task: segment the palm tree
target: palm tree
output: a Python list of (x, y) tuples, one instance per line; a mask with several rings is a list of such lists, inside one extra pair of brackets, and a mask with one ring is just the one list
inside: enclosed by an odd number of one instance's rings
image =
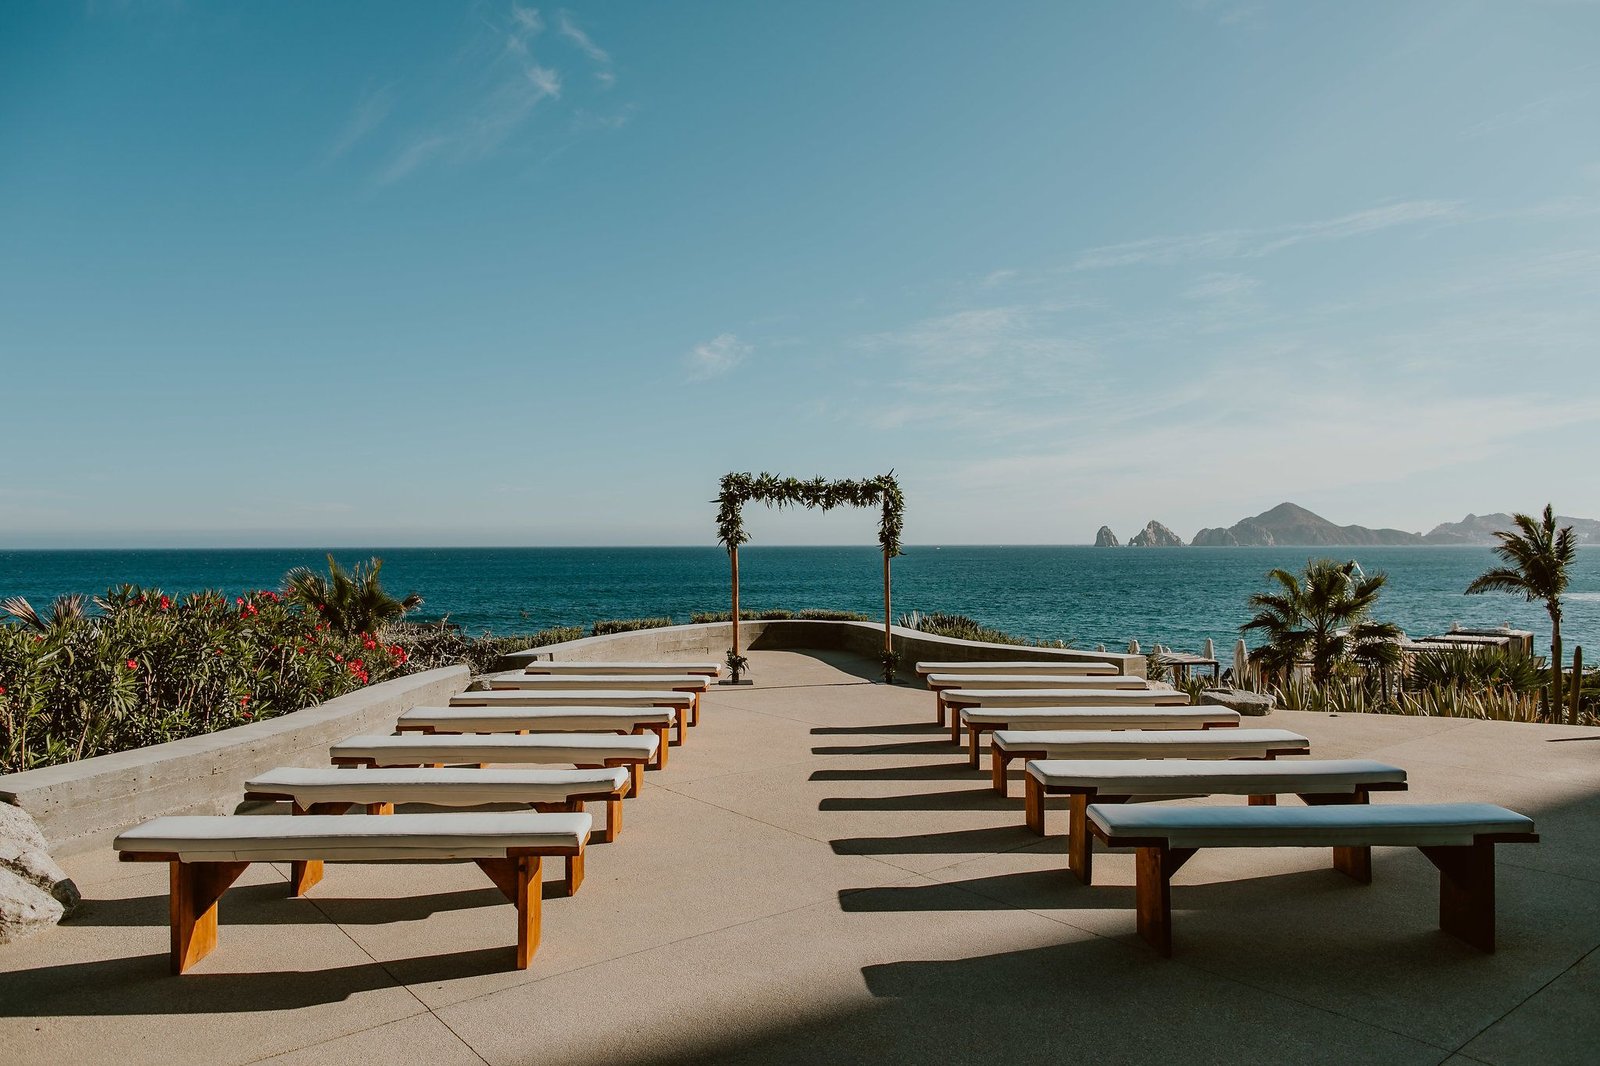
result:
[(383, 561), (376, 556), (346, 572), (330, 553), (327, 558), (330, 571), (326, 577), (303, 567), (294, 568), (285, 575), (283, 585), (285, 598), (311, 612), (317, 612), (331, 629), (348, 634), (366, 633), (375, 634), (385, 625), (396, 620), (424, 603), (420, 595), (412, 592), (402, 599), (393, 598), (382, 588), (380, 577)]
[(25, 597), (12, 597), (0, 602), (0, 611), (31, 629), (44, 633), (61, 630), (85, 617), (86, 599), (80, 594), (61, 595), (54, 599), (49, 617), (40, 615)]
[(1325, 686), (1341, 662), (1352, 661), (1366, 667), (1388, 668), (1398, 663), (1400, 629), (1393, 624), (1373, 621), (1369, 615), (1387, 578), (1384, 574), (1365, 575), (1354, 561), (1342, 565), (1329, 560), (1312, 560), (1301, 577), (1278, 567), (1267, 575), (1279, 585), (1281, 591), (1251, 595), (1249, 603), (1257, 612), (1241, 629), (1263, 631), (1268, 644), (1252, 653), (1252, 659), (1266, 672), (1287, 679), (1297, 664), (1309, 659), (1313, 684)]
[(1547, 504), (1540, 521), (1524, 514), (1513, 514), (1513, 520), (1520, 531), (1496, 531), (1500, 544), (1493, 550), (1507, 565), (1492, 568), (1473, 581), (1465, 591), (1469, 594), (1497, 591), (1522, 595), (1527, 602), (1543, 601), (1552, 624), (1551, 659), (1551, 681), (1547, 697), (1547, 712), (1553, 719), (1562, 705), (1562, 597), (1568, 586), (1570, 568), (1576, 557), (1576, 544), (1572, 527), (1557, 528), (1552, 506)]

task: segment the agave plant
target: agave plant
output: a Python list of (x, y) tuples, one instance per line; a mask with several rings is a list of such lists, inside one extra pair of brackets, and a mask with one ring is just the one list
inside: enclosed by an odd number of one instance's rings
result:
[(382, 558), (375, 557), (347, 572), (330, 553), (327, 557), (329, 573), (325, 576), (304, 567), (292, 568), (283, 579), (284, 597), (308, 611), (318, 613), (331, 630), (346, 634), (377, 633), (386, 625), (396, 621), (423, 604), (423, 598), (414, 592), (398, 600), (384, 590), (381, 583)]
[(1279, 585), (1279, 592), (1252, 594), (1249, 603), (1257, 612), (1241, 629), (1261, 631), (1268, 643), (1252, 653), (1252, 660), (1267, 673), (1287, 679), (1299, 663), (1309, 661), (1312, 685), (1325, 686), (1345, 662), (1369, 668), (1391, 668), (1399, 664), (1400, 629), (1396, 625), (1372, 620), (1371, 611), (1387, 578), (1382, 574), (1365, 575), (1354, 561), (1340, 565), (1330, 560), (1312, 560), (1300, 577), (1279, 567), (1267, 575)]

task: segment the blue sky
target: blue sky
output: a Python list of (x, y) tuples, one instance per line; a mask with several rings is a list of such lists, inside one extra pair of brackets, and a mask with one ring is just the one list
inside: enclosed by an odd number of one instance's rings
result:
[[(1291, 499), (1338, 521), (1421, 529), (1468, 512), (1541, 507), (1600, 517), (1600, 58), (1600, 3), (680, 4), (17, 2), (0, 8), (0, 384), (9, 440), (0, 474), (0, 546), (711, 543), (715, 483), (729, 469), (856, 477), (892, 468), (903, 478), (911, 542), (1077, 542), (1160, 518), (1186, 536)], [(871, 541), (870, 515), (752, 515), (764, 543)]]

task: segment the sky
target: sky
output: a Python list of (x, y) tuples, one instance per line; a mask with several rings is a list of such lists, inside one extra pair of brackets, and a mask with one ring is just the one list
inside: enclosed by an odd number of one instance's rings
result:
[[(255, 545), (713, 544), (716, 482), (728, 470), (901, 479), (908, 543), (1081, 543), (1106, 523), (1122, 538), (1154, 518), (1188, 536), (1292, 500), (1338, 522), (1423, 530), (1468, 513), (1542, 508), (1600, 518), (1600, 2), (1393, 2), (590, 4), (12, 0), (0, 7), (0, 405), (8, 438), (0, 465), (0, 547)], [(753, 510), (749, 526), (758, 543), (872, 543), (875, 516)]]

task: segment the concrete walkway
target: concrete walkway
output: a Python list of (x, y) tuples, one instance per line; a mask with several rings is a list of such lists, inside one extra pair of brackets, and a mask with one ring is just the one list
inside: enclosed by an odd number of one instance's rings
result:
[(166, 975), (166, 869), (115, 863), (109, 852), (66, 863), (89, 899), (80, 918), (0, 954), (0, 1060), (19, 1063), (324, 1063), (983, 1062), (1088, 1058), (1095, 1062), (1594, 1062), (1600, 1025), (1600, 730), (1444, 720), (1282, 713), (1259, 722), (1306, 732), (1318, 757), (1372, 756), (1408, 767), (1413, 790), (1382, 802), (1494, 800), (1535, 817), (1545, 843), (1500, 849), (1498, 954), (1485, 956), (1437, 932), (1435, 871), (1417, 851), (1378, 850), (1372, 887), (1359, 887), (1331, 870), (1324, 851), (1200, 852), (1176, 879), (1176, 958), (1160, 960), (1133, 933), (1132, 855), (1097, 856), (1095, 888), (1069, 879), (1059, 834), (1043, 841), (1021, 828), (1021, 799), (999, 800), (934, 725), (930, 692), (870, 684), (874, 665), (834, 655), (754, 653), (755, 686), (712, 693), (700, 726), (631, 804), (620, 841), (593, 847), (581, 894), (545, 900), (543, 945), (528, 972), (511, 971), (512, 911), (473, 866), (334, 866), (309, 900), (285, 899), (283, 871), (256, 865), (222, 901), (220, 947), (183, 979)]

